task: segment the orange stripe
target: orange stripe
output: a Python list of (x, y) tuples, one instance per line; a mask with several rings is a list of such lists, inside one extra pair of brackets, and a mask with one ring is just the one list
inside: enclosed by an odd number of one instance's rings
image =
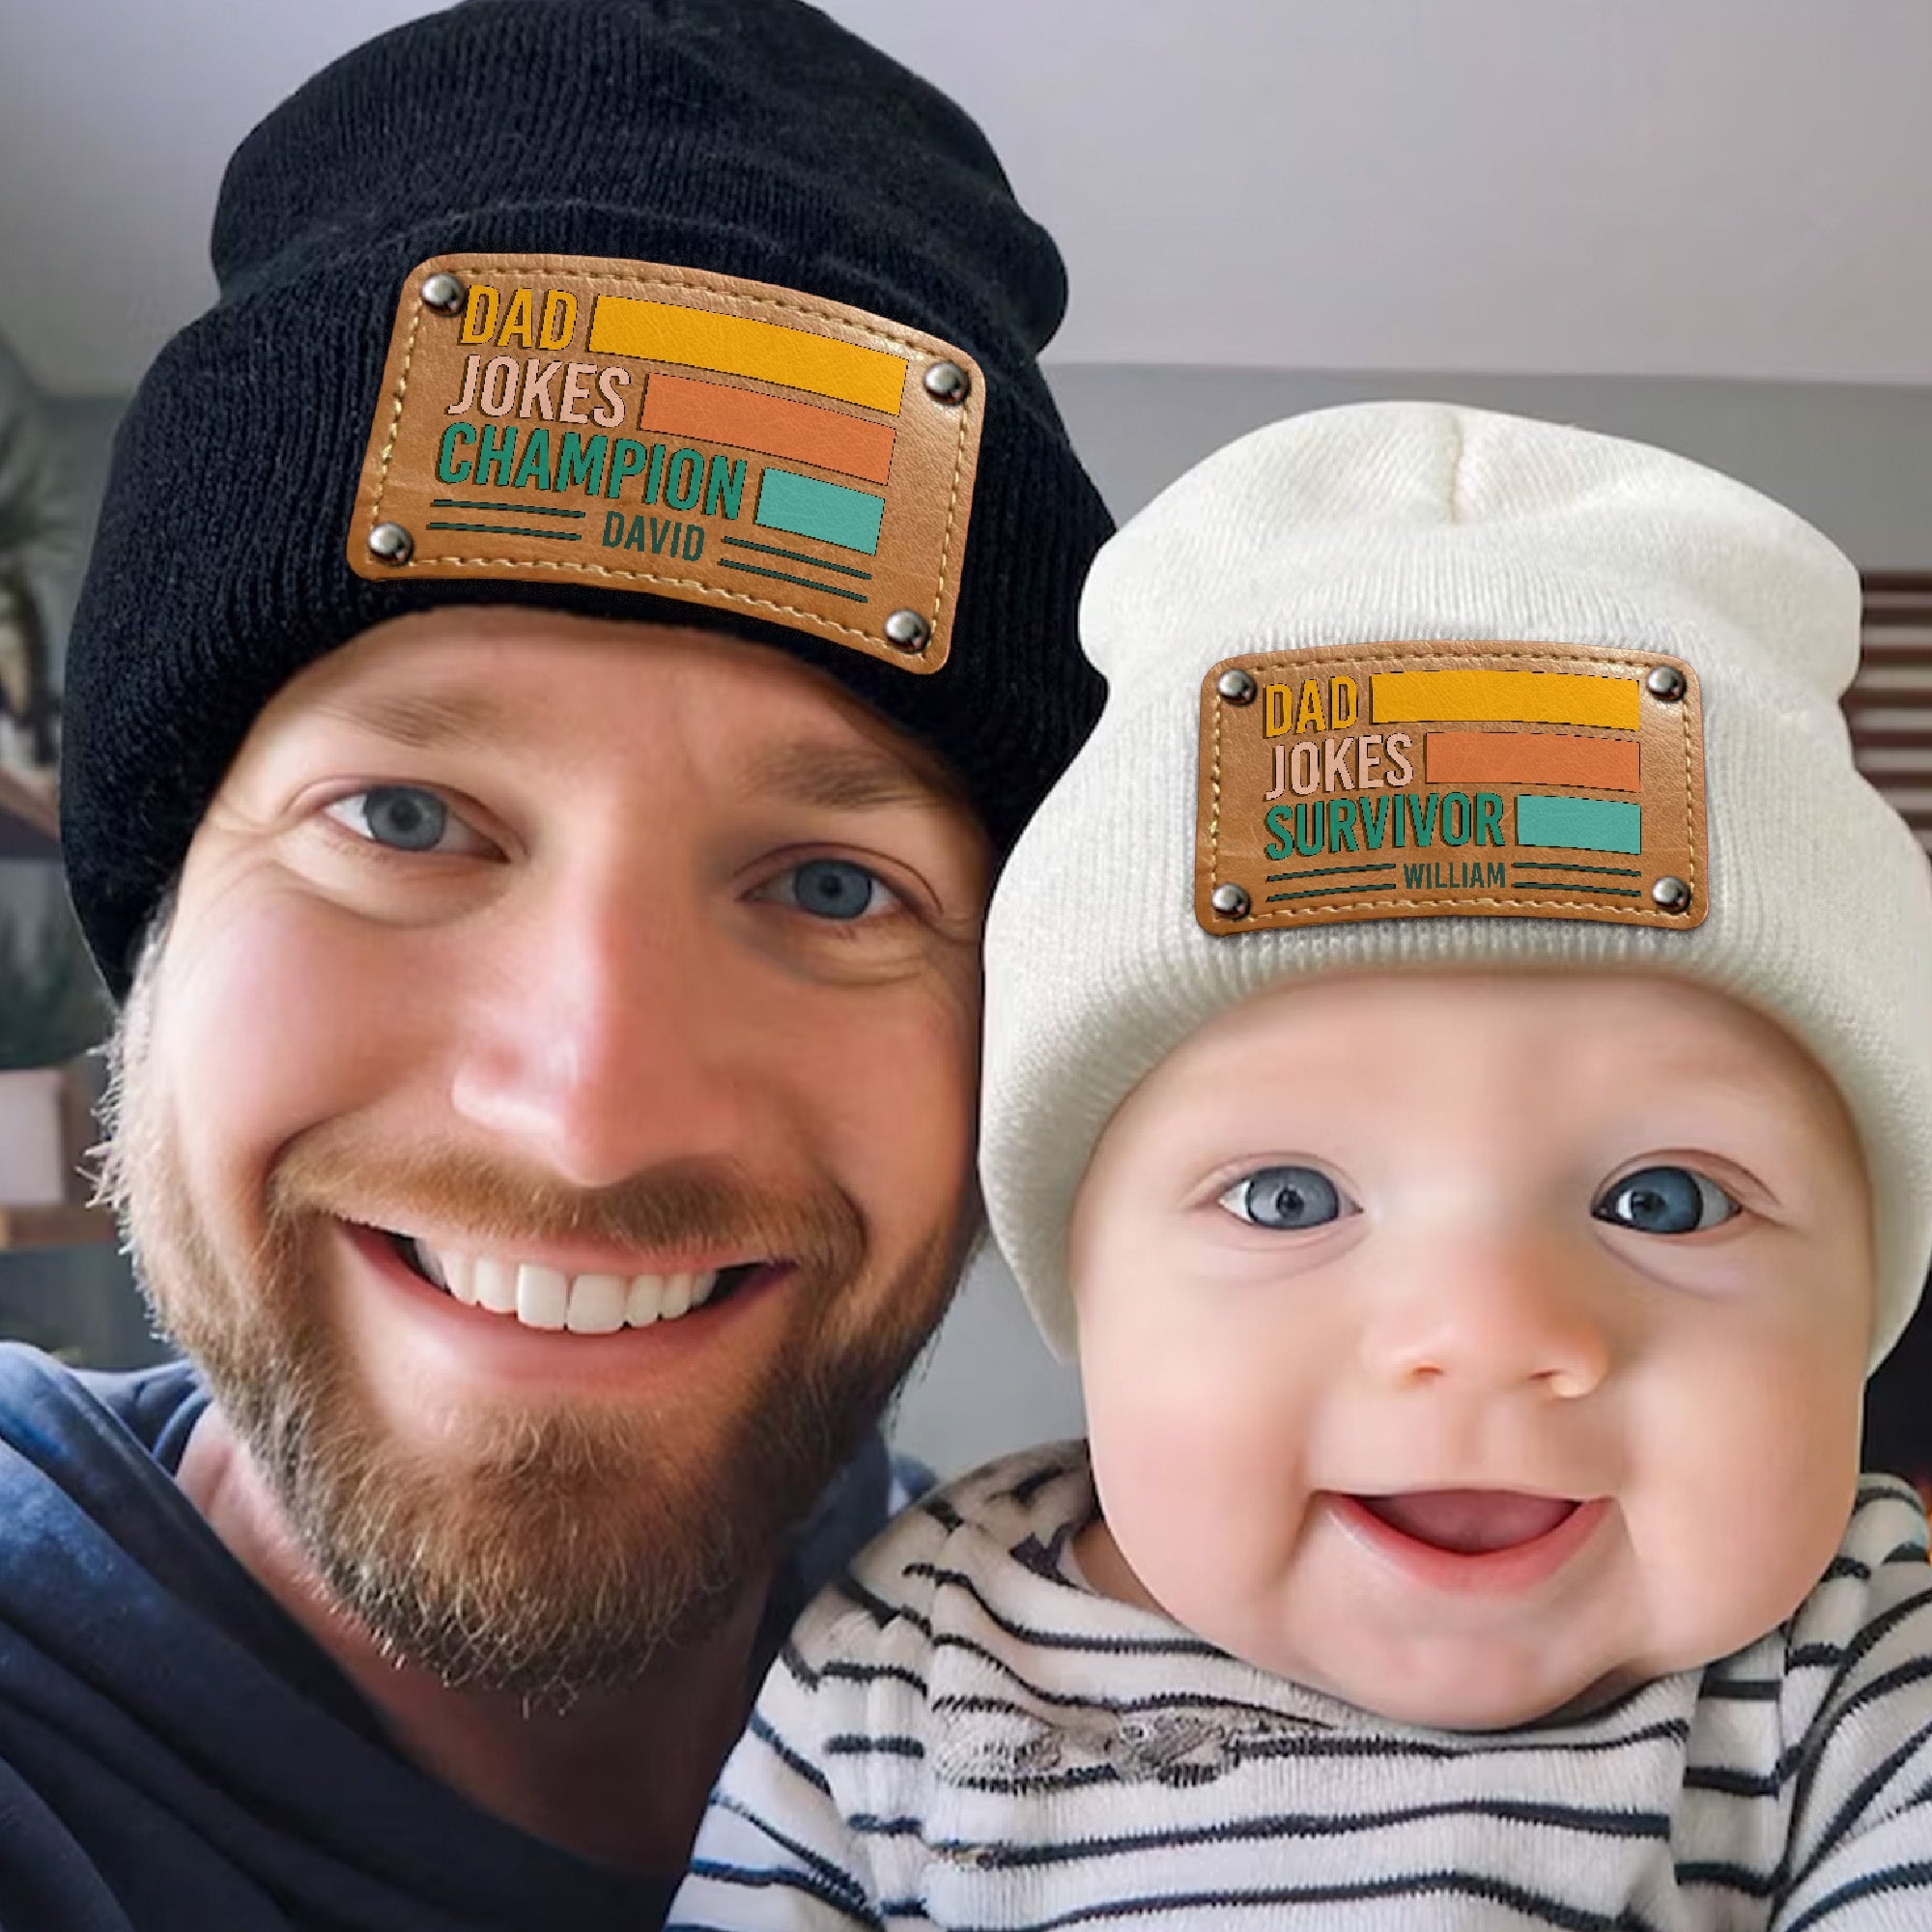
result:
[(639, 427), (671, 437), (729, 445), (838, 471), (883, 485), (888, 482), (895, 434), (892, 427), (781, 398), (655, 373), (649, 380)]
[(1426, 771), (1430, 782), (1478, 782), (1564, 785), (1635, 793), (1639, 790), (1639, 744), (1634, 741), (1584, 738), (1553, 733), (1512, 732), (1432, 732), (1425, 734)]

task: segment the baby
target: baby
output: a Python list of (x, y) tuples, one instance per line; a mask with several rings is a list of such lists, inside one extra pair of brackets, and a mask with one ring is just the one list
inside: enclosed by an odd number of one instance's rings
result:
[(1051, 1345), (1080, 1360), (1091, 1438), (1005, 1460), (904, 1515), (799, 1625), (714, 1800), (673, 1925), (762, 1926), (1880, 1927), (1932, 1927), (1932, 1585), (1923, 1515), (1905, 1485), (1857, 1474), (1862, 1380), (1909, 1317), (1932, 1254), (1932, 873), (1906, 828), (1856, 773), (1835, 700), (1856, 668), (1860, 584), (1825, 539), (1751, 491), (1668, 454), (1565, 429), (1443, 407), (1380, 404), (1281, 422), (1210, 456), (1122, 530), (1094, 566), (1081, 623), (1111, 694), (1100, 727), (1011, 857), (991, 913), (982, 1172), (993, 1228)]

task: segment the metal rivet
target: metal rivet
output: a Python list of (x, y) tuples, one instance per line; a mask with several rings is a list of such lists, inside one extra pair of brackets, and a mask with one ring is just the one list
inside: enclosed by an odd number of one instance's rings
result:
[(453, 316), (462, 310), (468, 293), (461, 280), (445, 270), (429, 276), (422, 285), (419, 295), (425, 306), (440, 314)]
[(885, 638), (895, 647), (909, 654), (922, 653), (930, 641), (930, 626), (921, 614), (909, 609), (900, 609), (890, 613), (883, 625)]
[(1216, 914), (1229, 919), (1240, 919), (1247, 916), (1251, 908), (1250, 895), (1241, 886), (1231, 883), (1224, 883), (1212, 889), (1210, 902)]
[(1682, 912), (1690, 906), (1692, 896), (1691, 890), (1686, 881), (1673, 875), (1664, 875), (1656, 880), (1651, 889), (1651, 896), (1660, 908), (1667, 912)]
[(950, 360), (941, 360), (930, 365), (923, 374), (923, 385), (927, 393), (940, 403), (950, 406), (961, 405), (970, 394), (971, 384), (967, 372), (959, 365)]
[(413, 541), (410, 531), (396, 523), (383, 523), (373, 527), (368, 535), (367, 548), (378, 560), (394, 565), (406, 564), (412, 554)]
[(1662, 701), (1673, 703), (1682, 699), (1686, 693), (1687, 684), (1682, 672), (1672, 666), (1658, 666), (1650, 670), (1645, 680), (1645, 685), (1650, 694)]
[(1255, 679), (1244, 669), (1231, 668), (1221, 673), (1216, 684), (1216, 692), (1227, 702), (1237, 705), (1246, 705), (1252, 702), (1258, 694), (1258, 686)]

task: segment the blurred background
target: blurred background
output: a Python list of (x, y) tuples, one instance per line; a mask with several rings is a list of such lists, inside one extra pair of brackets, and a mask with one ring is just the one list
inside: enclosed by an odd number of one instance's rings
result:
[[(1868, 575), (1871, 650), (1851, 708), (1866, 768), (1921, 828), (1932, 827), (1932, 7), (1909, 0), (831, 0), (826, 11), (944, 86), (986, 128), (1022, 198), (1065, 252), (1073, 298), (1047, 369), (1074, 440), (1117, 515), (1127, 516), (1191, 462), (1243, 430), (1306, 408), (1374, 396), (1430, 396), (1544, 415), (1664, 444), (1749, 480), (1824, 527)], [(206, 236), (223, 161), (250, 125), (330, 57), (430, 6), (404, 0), (67, 0), (60, 8), (11, 6), (0, 23), (0, 1166), (16, 1197), (0, 1188), (0, 1329), (105, 1366), (156, 1355), (124, 1263), (74, 1177), (101, 1013), (64, 909), (51, 829), (61, 653), (74, 585), (123, 402), (164, 339), (213, 299)], [(1040, 1348), (997, 1260), (983, 1260), (898, 1409), (898, 1439), (944, 1470), (1080, 1426), (1076, 1385)], [(1880, 1465), (1932, 1472), (1932, 1319), (1923, 1319), (1874, 1389), (1870, 1453)]]

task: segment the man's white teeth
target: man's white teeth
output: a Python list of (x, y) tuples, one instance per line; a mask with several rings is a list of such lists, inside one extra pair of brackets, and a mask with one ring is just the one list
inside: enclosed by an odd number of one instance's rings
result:
[(574, 1333), (610, 1333), (624, 1326), (629, 1279), (611, 1274), (585, 1274), (576, 1278), (570, 1289), (566, 1324)]
[(542, 1329), (556, 1330), (565, 1328), (571, 1295), (571, 1278), (557, 1270), (525, 1264), (518, 1268), (516, 1295), (516, 1316), (523, 1324)]
[(461, 1302), (514, 1318), (531, 1328), (599, 1334), (677, 1319), (708, 1300), (718, 1282), (718, 1270), (668, 1275), (588, 1273), (573, 1276), (550, 1267), (486, 1256), (475, 1257), (435, 1250), (419, 1240), (411, 1242), (411, 1253), (421, 1272)]
[(517, 1264), (480, 1256), (474, 1264), (475, 1304), (493, 1313), (515, 1314), (517, 1305)]

